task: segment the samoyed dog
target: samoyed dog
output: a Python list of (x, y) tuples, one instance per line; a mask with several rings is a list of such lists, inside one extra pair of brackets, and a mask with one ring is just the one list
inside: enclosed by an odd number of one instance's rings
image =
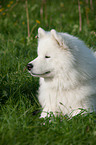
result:
[(54, 116), (61, 114), (61, 112), (64, 116), (65, 114), (73, 116), (81, 112), (80, 108), (82, 108), (91, 112), (96, 110), (96, 57), (94, 53), (80, 40), (77, 38), (66, 33), (61, 33), (57, 32), (53, 29), (49, 32), (47, 32), (41, 28), (39, 28), (38, 31), (38, 47), (37, 54), (38, 52), (38, 57), (32, 61), (28, 63), (27, 68), (31, 75), (36, 77), (40, 77), (40, 85), (38, 93), (38, 98), (43, 110), (41, 114), (41, 117), (46, 117), (47, 113), (53, 112)]

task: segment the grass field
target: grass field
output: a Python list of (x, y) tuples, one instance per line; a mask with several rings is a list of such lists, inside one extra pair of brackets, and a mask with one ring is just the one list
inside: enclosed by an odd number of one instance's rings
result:
[[(27, 6), (24, 0), (0, 0), (0, 145), (96, 145), (96, 117), (95, 113), (89, 114), (85, 116), (78, 115), (69, 120), (65, 116), (55, 117), (51, 117), (51, 123), (49, 118), (43, 119), (39, 119), (41, 107), (38, 102), (37, 96), (38, 82), (38, 78), (31, 77), (25, 68), (27, 63), (36, 57), (37, 41), (35, 38), (39, 26), (47, 30), (49, 30), (53, 28), (59, 31), (67, 32), (71, 34), (76, 36), (85, 41), (86, 44), (94, 50), (96, 50), (96, 1), (93, 0), (93, 6), (88, 0), (88, 5), (85, 0), (80, 0), (81, 20), (81, 30), (80, 32), (78, 4), (78, 0), (52, 0), (47, 0), (45, 4), (42, 0), (28, 0), (28, 7)], [(28, 37), (28, 32), (26, 11), (28, 8), (30, 37)]]

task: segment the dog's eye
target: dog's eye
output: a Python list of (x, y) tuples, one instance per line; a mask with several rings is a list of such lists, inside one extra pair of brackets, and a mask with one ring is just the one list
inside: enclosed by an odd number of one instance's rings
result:
[(50, 58), (50, 56), (45, 56), (45, 58)]

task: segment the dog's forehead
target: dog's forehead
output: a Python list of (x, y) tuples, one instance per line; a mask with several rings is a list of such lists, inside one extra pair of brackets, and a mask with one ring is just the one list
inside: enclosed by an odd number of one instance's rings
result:
[[(43, 51), (44, 52), (48, 50), (49, 51), (54, 49), (55, 47), (54, 41), (49, 37), (45, 37), (47, 38), (43, 38), (38, 41), (38, 52)], [(50, 48), (51, 48), (51, 49), (50, 50)]]
[(47, 44), (49, 45), (50, 43), (52, 46), (53, 42), (53, 41), (51, 37), (46, 36), (46, 37), (43, 38), (38, 41), (38, 45), (41, 46), (45, 45), (44, 46)]

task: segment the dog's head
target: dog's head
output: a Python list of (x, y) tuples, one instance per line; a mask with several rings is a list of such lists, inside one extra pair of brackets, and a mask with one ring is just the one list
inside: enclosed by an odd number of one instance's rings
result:
[(37, 48), (38, 57), (34, 60), (28, 63), (27, 67), (31, 75), (38, 77), (54, 77), (61, 74), (62, 73), (66, 75), (67, 72), (71, 70), (69, 69), (73, 66), (74, 58), (69, 50), (68, 46), (67, 45), (65, 40), (64, 42), (63, 34), (57, 32), (53, 29), (49, 32), (44, 31), (42, 28), (39, 28), (38, 31), (38, 50)]
[(49, 32), (44, 31), (42, 28), (39, 28), (38, 31), (38, 50), (37, 48), (38, 57), (32, 61), (27, 64), (28, 71), (32, 74), (31, 75), (38, 77), (54, 77), (62, 72), (64, 73), (68, 71), (69, 65), (70, 67), (73, 60), (73, 58), (70, 52), (68, 47), (64, 41), (64, 40), (61, 34), (57, 32), (53, 29)]

